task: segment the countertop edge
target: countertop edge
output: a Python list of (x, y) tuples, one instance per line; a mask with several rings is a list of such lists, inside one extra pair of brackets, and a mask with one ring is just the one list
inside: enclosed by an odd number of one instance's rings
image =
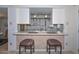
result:
[(59, 34), (47, 33), (17, 33), (19, 32), (15, 33), (12, 35), (21, 36), (68, 36), (68, 34)]

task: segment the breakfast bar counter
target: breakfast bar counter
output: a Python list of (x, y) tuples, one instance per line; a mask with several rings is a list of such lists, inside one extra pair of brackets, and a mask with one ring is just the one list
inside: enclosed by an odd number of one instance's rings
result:
[(28, 33), (24, 32), (26, 33), (20, 32), (18, 32), (13, 35), (16, 35), (16, 43), (17, 47), (16, 48), (18, 49), (20, 42), (25, 39), (29, 39), (29, 38), (34, 40), (35, 44), (35, 49), (46, 49), (46, 43), (48, 39), (56, 39), (60, 41), (62, 45), (63, 49), (64, 47), (64, 34), (60, 33), (61, 34), (55, 33), (57, 34), (49, 33), (42, 32), (40, 33)]

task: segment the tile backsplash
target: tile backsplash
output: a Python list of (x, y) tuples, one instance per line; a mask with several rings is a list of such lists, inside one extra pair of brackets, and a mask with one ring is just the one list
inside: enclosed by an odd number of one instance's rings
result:
[[(53, 24), (52, 27), (48, 26), (45, 27), (45, 25), (40, 26), (34, 25), (28, 25), (18, 24), (18, 32), (34, 32), (41, 31), (39, 32), (44, 31), (46, 31), (48, 33), (56, 33), (60, 32), (63, 33), (64, 28), (64, 24)], [(23, 30), (22, 31), (22, 29), (23, 29)]]

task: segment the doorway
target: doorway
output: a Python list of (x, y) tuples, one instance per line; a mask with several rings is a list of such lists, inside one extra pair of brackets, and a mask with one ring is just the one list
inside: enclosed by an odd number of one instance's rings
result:
[(8, 51), (8, 8), (0, 8), (0, 52), (4, 51)]

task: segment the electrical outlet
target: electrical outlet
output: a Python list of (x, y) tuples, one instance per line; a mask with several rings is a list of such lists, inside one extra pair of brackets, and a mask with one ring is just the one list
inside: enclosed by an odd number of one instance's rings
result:
[(69, 43), (66, 43), (66, 47), (68, 44)]
[(9, 44), (12, 45), (12, 43)]

